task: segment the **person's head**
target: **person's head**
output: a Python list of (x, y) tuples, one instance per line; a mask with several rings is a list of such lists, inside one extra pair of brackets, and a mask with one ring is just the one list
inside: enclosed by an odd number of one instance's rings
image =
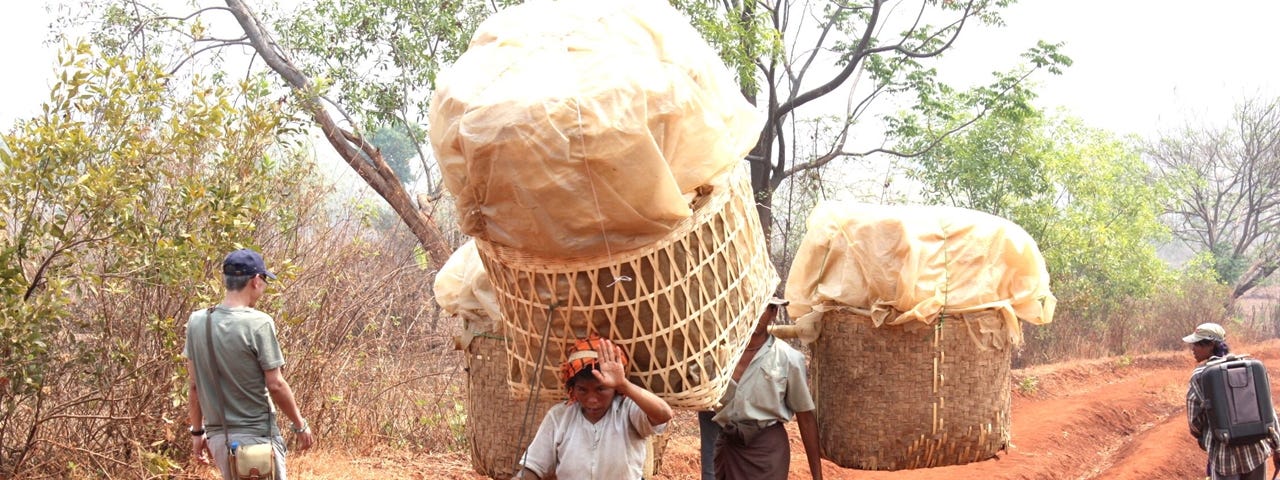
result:
[(241, 249), (232, 252), (227, 255), (223, 263), (223, 275), (224, 285), (229, 293), (233, 293), (246, 295), (251, 303), (261, 297), (264, 292), (268, 279), (276, 279), (275, 275), (266, 268), (262, 256), (252, 249)]
[(753, 334), (760, 335), (767, 333), (769, 325), (778, 318), (781, 309), (786, 307), (790, 302), (785, 299), (774, 296), (768, 299), (766, 303), (766, 309), (762, 312), (755, 330)]
[[(611, 405), (616, 393), (615, 389), (606, 387), (591, 373), (599, 368), (600, 351), (603, 347), (602, 339), (594, 334), (589, 334), (587, 338), (577, 340), (568, 352), (568, 358), (561, 366), (561, 377), (570, 401), (577, 401), (589, 412), (603, 413)], [(625, 370), (628, 360), (622, 349), (614, 345)]]
[(593, 371), (598, 369), (598, 365), (592, 365), (576, 373), (565, 385), (571, 401), (577, 401), (590, 418), (598, 418), (607, 412), (617, 394), (616, 390), (605, 386), (594, 376)]
[(1183, 341), (1189, 345), (1197, 362), (1201, 362), (1213, 356), (1225, 356), (1230, 352), (1225, 340), (1225, 329), (1216, 323), (1204, 323), (1197, 326), (1191, 334), (1183, 337)]

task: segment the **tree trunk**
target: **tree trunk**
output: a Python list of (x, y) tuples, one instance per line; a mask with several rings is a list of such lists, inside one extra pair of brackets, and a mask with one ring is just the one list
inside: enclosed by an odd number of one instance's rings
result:
[(299, 97), (329, 143), (369, 186), (386, 201), (416, 237), (430, 257), (433, 269), (438, 269), (446, 262), (452, 250), (449, 246), (435, 221), (422, 210), (416, 207), (400, 181), (383, 158), (379, 150), (355, 133), (341, 129), (326, 110), (312, 89), (313, 85), (305, 75), (293, 65), (282, 49), (270, 39), (265, 29), (242, 0), (226, 0), (227, 5), (245, 32), (253, 47), (269, 66), (285, 80)]
[(748, 160), (750, 170), (753, 198), (763, 232), (763, 237), (767, 249), (770, 248), (772, 220), (772, 201), (773, 189), (771, 185), (771, 163), (767, 145), (762, 137), (749, 155)]
[(1232, 291), (1230, 300), (1233, 304), (1236, 300), (1244, 295), (1257, 286), (1261, 282), (1270, 276), (1280, 265), (1280, 256), (1272, 255), (1267, 258), (1260, 259), (1252, 264), (1238, 280)]

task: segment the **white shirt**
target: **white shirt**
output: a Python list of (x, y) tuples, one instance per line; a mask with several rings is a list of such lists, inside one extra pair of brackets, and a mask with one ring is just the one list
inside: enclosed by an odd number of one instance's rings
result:
[(630, 399), (620, 395), (614, 398), (612, 408), (594, 425), (584, 416), (579, 403), (557, 404), (548, 411), (522, 460), (522, 466), (544, 478), (553, 470), (559, 480), (629, 479), (638, 480), (642, 478), (645, 455), (645, 438), (665, 430), (666, 424), (651, 425), (647, 415)]

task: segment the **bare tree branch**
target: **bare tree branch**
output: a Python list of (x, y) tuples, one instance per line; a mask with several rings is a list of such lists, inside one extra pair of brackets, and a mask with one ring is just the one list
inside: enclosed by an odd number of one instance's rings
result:
[[(1147, 154), (1163, 177), (1181, 180), (1182, 187), (1174, 204), (1165, 209), (1174, 220), (1172, 230), (1175, 236), (1194, 248), (1214, 254), (1218, 274), (1233, 282), (1233, 298), (1239, 298), (1275, 272), (1277, 246), (1274, 241), (1280, 234), (1280, 98), (1266, 101), (1250, 100), (1237, 106), (1233, 123), (1227, 128), (1208, 128), (1187, 126), (1181, 131), (1166, 135), (1147, 147)], [(1238, 270), (1247, 261), (1248, 267)]]
[(239, 41), (229, 41), (231, 42), (220, 43), (206, 46), (195, 51), (183, 57), (176, 65), (166, 72), (167, 75), (173, 75), (179, 70), (188, 62), (192, 60), (200, 54), (206, 51), (223, 48), (231, 46), (252, 46), (249, 42)]
[(249, 38), (254, 48), (272, 70), (281, 76), (295, 91), (329, 143), (343, 158), (378, 194), (382, 196), (416, 236), (430, 256), (434, 267), (438, 268), (446, 262), (451, 251), (434, 220), (418, 210), (395, 174), (382, 157), (380, 152), (357, 134), (340, 128), (320, 102), (311, 82), (289, 59), (282, 47), (269, 38), (266, 30), (242, 0), (226, 0), (227, 5)]

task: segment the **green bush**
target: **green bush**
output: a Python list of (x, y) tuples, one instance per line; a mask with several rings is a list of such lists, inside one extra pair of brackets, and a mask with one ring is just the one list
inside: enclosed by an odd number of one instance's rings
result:
[[(0, 479), (49, 476), (142, 478), (169, 475), (187, 462), (185, 363), (181, 356), (188, 314), (222, 298), (218, 268), (225, 252), (242, 247), (259, 248), (278, 275), (259, 308), (275, 316), (288, 363), (285, 370), (305, 415), (327, 443), (359, 447), (392, 442), (426, 449), (461, 449), (456, 405), (466, 379), (460, 363), (431, 300), (429, 273), (414, 257), (415, 239), (401, 227), (370, 223), (386, 213), (358, 192), (335, 192), (297, 143), (300, 137), (288, 103), (267, 96), (253, 80), (231, 86), (209, 78), (169, 78), (153, 65), (100, 54), (83, 45), (63, 53), (60, 77), (40, 115), (20, 122), (0, 138), (8, 148), (0, 148), (0, 446)], [(447, 425), (422, 425), (420, 418), (448, 419)]]
[(193, 306), (211, 303), (219, 293), (212, 272), (222, 254), (237, 246), (256, 246), (297, 213), (295, 208), (273, 202), (308, 172), (305, 163), (274, 160), (269, 154), (289, 125), (279, 106), (244, 89), (198, 78), (178, 89), (157, 65), (97, 54), (84, 44), (62, 51), (59, 78), (39, 116), (18, 122), (3, 138), (8, 150), (0, 155), (0, 288), (4, 304), (0, 316), (0, 377), (5, 379), (0, 395), (0, 478), (55, 473), (69, 468), (101, 475), (123, 468), (169, 468), (186, 448), (154, 441), (170, 437), (186, 421), (175, 405), (185, 402), (185, 379), (176, 367), (182, 346), (181, 327)]

